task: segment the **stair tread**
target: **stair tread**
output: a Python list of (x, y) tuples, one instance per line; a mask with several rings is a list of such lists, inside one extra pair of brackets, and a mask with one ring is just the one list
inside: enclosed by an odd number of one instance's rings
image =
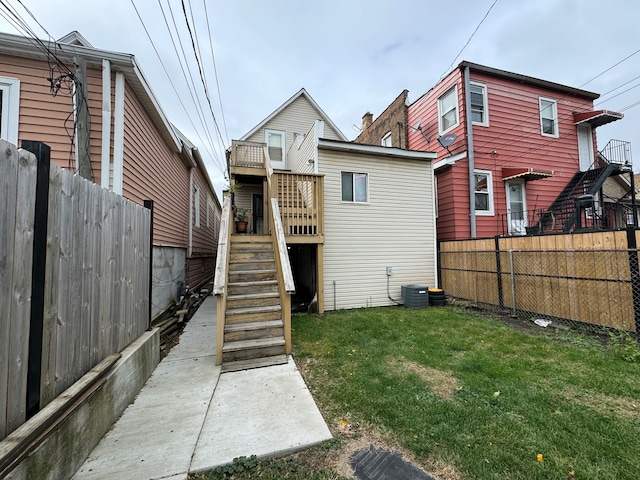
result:
[(274, 259), (273, 258), (267, 259), (254, 258), (250, 259), (230, 259), (229, 263), (232, 264), (237, 264), (256, 263), (273, 263)]
[(226, 342), (223, 347), (223, 352), (228, 352), (251, 349), (286, 345), (284, 337), (270, 337), (268, 338), (263, 338), (257, 339)]
[(228, 285), (231, 286), (237, 287), (256, 286), (277, 285), (277, 280), (259, 280), (261, 281), (257, 281), (235, 282), (229, 282)]
[(279, 292), (262, 292), (258, 293), (227, 295), (227, 301), (232, 300), (242, 300), (272, 298), (279, 298)]
[(230, 372), (277, 365), (286, 364), (288, 361), (288, 356), (285, 354), (260, 358), (255, 359), (224, 362), (221, 369), (222, 372)]
[(242, 323), (230, 324), (225, 325), (224, 333), (252, 330), (257, 330), (262, 329), (283, 327), (284, 325), (283, 320), (273, 320), (269, 321), (246, 322)]
[(230, 273), (246, 274), (259, 273), (274, 273), (277, 271), (274, 269), (261, 269), (259, 270), (244, 270), (230, 271)]
[(245, 307), (239, 308), (227, 309), (226, 315), (240, 314), (255, 313), (272, 312), (281, 310), (281, 305), (274, 305), (272, 306)]

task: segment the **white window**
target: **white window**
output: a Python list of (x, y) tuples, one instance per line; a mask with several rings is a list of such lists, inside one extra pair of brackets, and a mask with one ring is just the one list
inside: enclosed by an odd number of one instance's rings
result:
[(458, 102), (457, 87), (456, 85), (438, 99), (439, 134), (443, 134), (455, 127), (459, 124), (458, 109)]
[(473, 124), (485, 126), (489, 126), (488, 112), (487, 89), (486, 85), (480, 83), (472, 82), (470, 84), (471, 115)]
[(18, 143), (19, 97), (20, 99), (20, 82), (18, 79), (0, 76), (0, 138), (5, 140), (15, 145)]
[(194, 188), (194, 223), (195, 227), (200, 227), (200, 190), (196, 185)]
[(363, 203), (368, 203), (368, 174), (362, 173), (342, 172), (342, 202)]
[(558, 124), (557, 103), (555, 100), (539, 97), (541, 129), (541, 134), (544, 136), (558, 137)]
[(387, 132), (382, 138), (381, 141), (381, 145), (383, 146), (390, 147), (394, 146), (392, 144), (392, 137), (391, 132)]
[(494, 214), (493, 199), (493, 191), (492, 172), (484, 170), (474, 170), (475, 215), (487, 215), (489, 216)]
[(265, 130), (265, 142), (267, 146), (271, 163), (276, 163), (277, 168), (284, 167), (285, 157), (285, 131)]

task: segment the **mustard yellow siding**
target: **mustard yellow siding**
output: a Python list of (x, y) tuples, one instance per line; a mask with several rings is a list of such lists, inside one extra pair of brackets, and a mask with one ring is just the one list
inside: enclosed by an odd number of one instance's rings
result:
[[(388, 297), (386, 267), (392, 267), (393, 273), (389, 280), (391, 298), (400, 300), (401, 285), (418, 284), (433, 287), (436, 283), (435, 227), (432, 163), (427, 161), (390, 159), (385, 157), (338, 152), (320, 149), (319, 154), (320, 173), (325, 174), (325, 193), (324, 197), (325, 219), (324, 276), (325, 310), (394, 305)], [(341, 202), (341, 175), (342, 171), (368, 174), (369, 204), (360, 204)]]

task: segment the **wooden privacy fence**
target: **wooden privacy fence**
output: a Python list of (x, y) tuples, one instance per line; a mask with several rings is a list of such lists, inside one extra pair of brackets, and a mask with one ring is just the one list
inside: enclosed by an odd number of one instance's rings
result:
[(545, 317), (575, 321), (595, 326), (640, 332), (640, 273), (638, 267), (637, 231), (632, 229), (625, 231), (597, 232), (576, 234), (501, 238), (440, 242), (440, 284), (448, 295), (532, 317)]
[(0, 288), (0, 441), (110, 354), (118, 352), (145, 332), (149, 325), (149, 306), (151, 211), (54, 165), (48, 168), (48, 146), (35, 142), (22, 142), (26, 148), (39, 150), (39, 161), (30, 153), (0, 140)]

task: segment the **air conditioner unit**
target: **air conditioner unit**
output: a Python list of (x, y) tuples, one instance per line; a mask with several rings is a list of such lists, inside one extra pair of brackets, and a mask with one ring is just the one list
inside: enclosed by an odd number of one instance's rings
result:
[(417, 309), (420, 308), (425, 308), (429, 305), (428, 288), (427, 286), (417, 285), (403, 285), (401, 288), (401, 294), (404, 301), (404, 307), (409, 308)]

